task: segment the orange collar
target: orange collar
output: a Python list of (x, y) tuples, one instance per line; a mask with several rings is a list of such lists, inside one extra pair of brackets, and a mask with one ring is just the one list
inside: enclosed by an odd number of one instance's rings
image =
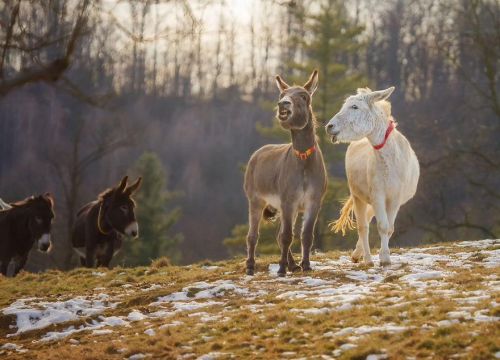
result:
[(307, 160), (307, 158), (311, 156), (316, 150), (316, 146), (314, 145), (308, 149), (304, 152), (301, 152), (295, 149), (294, 150), (295, 155), (300, 159), (303, 160)]

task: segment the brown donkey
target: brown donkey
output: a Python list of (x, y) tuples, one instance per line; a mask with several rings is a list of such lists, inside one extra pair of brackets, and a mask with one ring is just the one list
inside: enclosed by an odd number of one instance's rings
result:
[(93, 267), (97, 257), (97, 266), (104, 266), (108, 267), (113, 256), (120, 250), (122, 241), (122, 235), (133, 236), (135, 239), (138, 235), (138, 225), (135, 215), (135, 202), (130, 198), (140, 187), (142, 179), (140, 176), (135, 183), (129, 186), (127, 184), (128, 177), (126, 175), (121, 181), (117, 187), (108, 189), (99, 195), (97, 200), (87, 204), (79, 210), (73, 231), (72, 242), (73, 248), (80, 256), (81, 264), (88, 267)]
[(293, 226), (299, 212), (303, 212), (303, 220), (301, 237), (302, 253), (301, 267), (303, 271), (311, 270), (310, 263), (310, 252), (313, 242), (314, 230), (323, 197), (326, 190), (327, 178), (322, 154), (317, 142), (315, 132), (315, 121), (311, 104), (312, 96), (318, 86), (318, 73), (316, 69), (304, 86), (290, 86), (283, 81), (279, 75), (275, 77), (280, 92), (277, 115), (280, 125), (291, 132), (292, 144), (269, 145), (263, 146), (251, 156), (246, 170), (244, 188), (249, 204), (249, 229), (247, 237), (247, 252), (246, 273), (253, 276), (255, 267), (255, 250), (259, 234), (259, 227), (261, 215), (267, 219), (273, 218), (279, 212), (281, 220), (278, 242), (281, 250), (278, 275), (285, 276), (287, 265), (290, 272), (301, 269), (296, 264), (290, 249), (293, 235)]
[(9, 204), (0, 201), (0, 243), (0, 271), (3, 275), (7, 275), (8, 266), (12, 258), (16, 262), (13, 277), (24, 267), (30, 250), (36, 240), (38, 249), (42, 252), (48, 252), (51, 248), (51, 229), (54, 216), (54, 201), (51, 194), (47, 193), (43, 195), (30, 197), (24, 200)]

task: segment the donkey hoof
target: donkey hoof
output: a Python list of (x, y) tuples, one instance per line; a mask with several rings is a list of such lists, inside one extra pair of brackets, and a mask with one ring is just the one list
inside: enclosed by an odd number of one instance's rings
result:
[(284, 277), (286, 274), (286, 266), (284, 265), (280, 265), (279, 269), (277, 273), (279, 277)]
[(351, 259), (353, 263), (358, 263), (360, 259), (359, 257), (351, 256)]
[(391, 265), (391, 261), (389, 260), (382, 261), (381, 259), (380, 264), (380, 266), (387, 267), (385, 266), (389, 266)]
[(313, 271), (312, 270), (312, 269), (310, 265), (310, 262), (308, 261), (306, 262), (301, 262), (301, 265), (300, 263), (303, 272)]
[(253, 276), (254, 274), (254, 269), (248, 268), (246, 270), (246, 275), (248, 275)]
[(364, 265), (368, 267), (374, 267), (374, 262), (371, 260), (367, 261), (364, 261)]
[(294, 264), (290, 266), (289, 264), (288, 269), (291, 272), (297, 272), (301, 270), (301, 267), (299, 265), (295, 264)]

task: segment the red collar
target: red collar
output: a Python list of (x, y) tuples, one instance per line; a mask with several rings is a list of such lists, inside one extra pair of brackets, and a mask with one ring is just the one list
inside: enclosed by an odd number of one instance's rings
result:
[(373, 145), (373, 147), (375, 150), (379, 150), (383, 148), (385, 145), (387, 141), (389, 136), (396, 126), (396, 123), (391, 119), (388, 127), (385, 133), (384, 139), (383, 142), (377, 145)]
[(307, 158), (311, 156), (316, 150), (316, 146), (314, 145), (308, 149), (304, 152), (301, 152), (295, 149), (294, 150), (295, 155), (300, 159), (303, 160), (307, 160)]

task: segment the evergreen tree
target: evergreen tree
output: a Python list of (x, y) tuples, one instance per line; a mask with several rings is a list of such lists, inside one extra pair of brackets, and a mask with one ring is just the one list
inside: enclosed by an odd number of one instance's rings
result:
[(181, 209), (177, 207), (171, 208), (171, 201), (180, 195), (176, 192), (172, 192), (167, 189), (167, 177), (166, 172), (159, 157), (154, 152), (146, 152), (139, 159), (135, 165), (132, 172), (143, 177), (143, 183), (135, 198), (137, 205), (136, 215), (139, 223), (140, 232), (139, 239), (134, 240), (126, 239), (126, 248), (123, 255), (125, 264), (133, 266), (149, 264), (152, 259), (166, 256), (172, 261), (177, 263), (180, 259), (179, 244), (182, 240), (182, 234), (169, 235), (169, 230), (179, 219), (181, 215)]

